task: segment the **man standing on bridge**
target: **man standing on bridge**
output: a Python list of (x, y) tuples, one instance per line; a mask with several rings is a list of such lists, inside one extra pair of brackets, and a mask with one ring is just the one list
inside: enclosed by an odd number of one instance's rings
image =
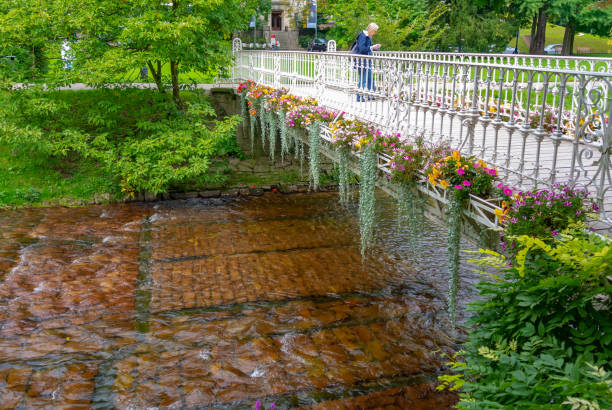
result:
[[(368, 55), (372, 55), (374, 50), (379, 50), (381, 46), (378, 44), (372, 45), (372, 38), (377, 32), (379, 28), (377, 24), (372, 22), (367, 26), (366, 30), (360, 32), (351, 50), (354, 54)], [(359, 78), (358, 83), (358, 87), (372, 92), (375, 89), (374, 80), (372, 76), (372, 63), (369, 59), (361, 58), (357, 62), (357, 66)], [(357, 97), (357, 101), (365, 101), (370, 99), (358, 93)]]

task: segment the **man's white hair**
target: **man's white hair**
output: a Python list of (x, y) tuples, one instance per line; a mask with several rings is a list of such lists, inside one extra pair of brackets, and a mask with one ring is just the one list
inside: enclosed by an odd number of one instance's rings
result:
[(367, 26), (366, 30), (369, 31), (376, 31), (380, 28), (379, 27), (376, 23), (372, 22)]

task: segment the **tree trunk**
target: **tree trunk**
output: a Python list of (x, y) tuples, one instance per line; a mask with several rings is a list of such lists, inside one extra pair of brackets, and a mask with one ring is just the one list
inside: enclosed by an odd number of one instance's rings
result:
[(157, 64), (157, 69), (156, 71), (151, 61), (149, 60), (147, 63), (149, 69), (160, 93), (165, 93), (165, 91), (163, 87), (161, 71), (161, 63), (158, 59)]
[(563, 41), (562, 55), (568, 56), (573, 54), (573, 46), (575, 35), (575, 26), (573, 22), (568, 22), (565, 29)]
[(547, 16), (546, 11), (546, 7), (541, 7), (538, 12), (538, 18), (536, 31), (535, 38), (532, 40), (533, 48), (532, 54), (544, 54), (545, 39), (546, 29)]
[(172, 86), (172, 90), (174, 102), (178, 109), (183, 109), (183, 105), (182, 101), (180, 97), (180, 91), (179, 87), (178, 72), (179, 72), (178, 67), (179, 63), (175, 61), (171, 60), (170, 63), (171, 70)]
[(533, 54), (534, 52), (534, 43), (537, 25), (538, 17), (538, 15), (534, 15), (532, 21), (531, 31), (530, 35), (529, 54)]

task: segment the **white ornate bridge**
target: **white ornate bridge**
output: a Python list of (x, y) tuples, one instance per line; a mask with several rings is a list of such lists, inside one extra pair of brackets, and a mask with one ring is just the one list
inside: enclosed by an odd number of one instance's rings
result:
[[(320, 53), (242, 50), (240, 40), (236, 39), (233, 44), (236, 61), (232, 74), (233, 80), (250, 80), (273, 87), (288, 89), (293, 94), (314, 97), (323, 105), (374, 124), (383, 131), (400, 133), (407, 138), (422, 136), (431, 141), (445, 140), (466, 155), (475, 155), (497, 166), (504, 181), (521, 190), (550, 187), (559, 182), (587, 189), (600, 206), (600, 226), (612, 226), (612, 116), (612, 60), (599, 58), (551, 57), (410, 52), (385, 52), (369, 57), (337, 52)], [(495, 206), (473, 197), (471, 210), (473, 217), (489, 227), (497, 223), (491, 213)], [(362, 67), (371, 69), (374, 85), (370, 90), (358, 88), (358, 69)], [(429, 187), (422, 187), (440, 198), (444, 202), (444, 193)], [(389, 173), (386, 158), (380, 158), (380, 169)], [(357, 94), (367, 97), (365, 102), (357, 102)]]

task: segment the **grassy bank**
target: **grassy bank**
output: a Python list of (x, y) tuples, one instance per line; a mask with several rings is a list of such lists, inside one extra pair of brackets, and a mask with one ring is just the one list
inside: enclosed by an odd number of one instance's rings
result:
[(95, 161), (83, 159), (74, 161), (58, 158), (53, 158), (33, 152), (25, 152), (12, 149), (4, 145), (0, 145), (0, 166), (3, 176), (0, 180), (0, 207), (49, 204), (60, 204), (69, 205), (117, 198), (114, 188), (108, 177)]
[[(576, 33), (574, 44), (574, 53), (592, 56), (605, 57), (610, 57), (612, 54), (612, 39), (593, 35), (585, 33)], [(551, 24), (547, 24), (546, 35), (546, 45), (555, 44), (562, 44), (564, 35), (564, 27)], [(520, 53), (528, 53), (529, 47), (522, 36), (530, 36), (530, 28), (524, 28), (520, 30), (521, 37), (518, 44)], [(514, 47), (514, 39), (510, 44)], [(580, 51), (589, 49), (589, 51)]]

